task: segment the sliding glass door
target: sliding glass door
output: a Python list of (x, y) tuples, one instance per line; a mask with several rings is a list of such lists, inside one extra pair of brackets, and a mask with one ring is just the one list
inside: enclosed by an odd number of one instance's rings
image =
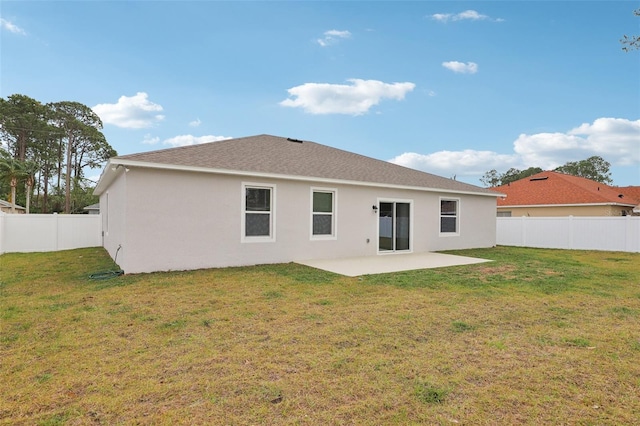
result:
[(410, 250), (410, 228), (411, 224), (410, 215), (410, 203), (404, 202), (379, 202), (379, 251), (397, 251)]

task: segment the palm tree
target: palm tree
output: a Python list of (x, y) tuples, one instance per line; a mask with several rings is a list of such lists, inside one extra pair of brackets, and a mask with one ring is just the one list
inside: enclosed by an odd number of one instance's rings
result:
[(39, 170), (38, 166), (35, 162), (27, 160), (23, 164), (23, 170), (25, 179), (26, 187), (26, 214), (30, 214), (30, 201), (32, 192), (35, 182), (35, 175)]
[(11, 212), (15, 213), (16, 188), (19, 180), (25, 176), (25, 167), (23, 162), (12, 157), (6, 152), (2, 150), (0, 153), (0, 179), (8, 182), (11, 188), (10, 200), (11, 206)]

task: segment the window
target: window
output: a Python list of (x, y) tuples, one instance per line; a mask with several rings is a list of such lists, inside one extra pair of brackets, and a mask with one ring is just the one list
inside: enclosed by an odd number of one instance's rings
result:
[(512, 212), (510, 211), (498, 211), (497, 213), (497, 217), (512, 217)]
[(312, 238), (335, 237), (335, 202), (336, 194), (335, 190), (316, 189), (312, 188), (312, 216), (311, 220)]
[(451, 234), (459, 234), (459, 226), (458, 222), (459, 212), (459, 200), (455, 199), (440, 199), (440, 233)]
[(244, 212), (243, 219), (243, 241), (274, 241), (274, 202), (273, 198), (276, 187), (244, 184), (243, 187), (244, 192), (243, 197), (243, 208)]

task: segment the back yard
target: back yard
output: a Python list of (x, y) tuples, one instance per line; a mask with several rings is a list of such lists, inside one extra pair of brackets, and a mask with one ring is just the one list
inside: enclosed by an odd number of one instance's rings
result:
[(493, 259), (491, 263), (354, 278), (347, 278), (293, 264), (124, 276), (98, 281), (87, 278), (92, 273), (116, 268), (103, 249), (95, 248), (52, 253), (6, 254), (0, 257), (1, 381), (0, 423), (53, 425), (104, 424), (444, 424), (633, 424), (640, 419), (640, 255), (628, 253), (569, 251), (499, 247), (492, 249), (458, 251), (454, 254)]

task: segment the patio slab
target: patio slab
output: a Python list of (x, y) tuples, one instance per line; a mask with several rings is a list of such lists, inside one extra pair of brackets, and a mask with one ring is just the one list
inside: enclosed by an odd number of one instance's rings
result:
[(435, 268), (490, 262), (489, 260), (455, 255), (427, 252), (425, 253), (396, 253), (373, 256), (331, 259), (299, 261), (297, 263), (347, 276), (353, 277), (363, 275), (387, 273), (430, 268)]

